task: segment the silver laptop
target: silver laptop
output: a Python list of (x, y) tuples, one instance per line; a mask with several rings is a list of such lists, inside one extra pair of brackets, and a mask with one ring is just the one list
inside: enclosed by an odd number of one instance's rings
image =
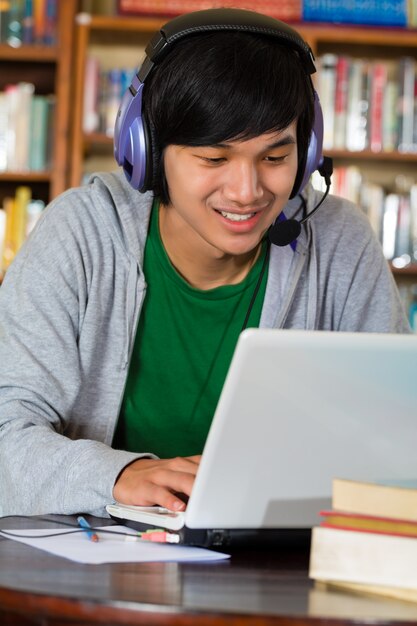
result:
[(155, 507), (108, 506), (107, 510), (112, 517), (143, 530), (153, 526), (167, 529), (175, 542), (201, 545), (227, 545), (235, 538), (285, 529), (309, 529), (319, 521), (319, 511), (331, 507), (332, 478), (337, 477), (370, 481), (417, 479), (417, 336), (403, 335), (290, 330), (248, 329), (241, 334), (223, 388), (206, 443), (192, 493), (185, 513), (174, 513)]

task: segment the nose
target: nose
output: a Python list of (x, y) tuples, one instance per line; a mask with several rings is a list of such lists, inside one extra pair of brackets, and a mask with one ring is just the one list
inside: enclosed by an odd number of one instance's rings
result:
[(251, 205), (263, 198), (264, 192), (262, 181), (256, 163), (250, 160), (244, 160), (230, 161), (226, 174), (223, 189), (225, 198), (231, 202), (241, 205)]

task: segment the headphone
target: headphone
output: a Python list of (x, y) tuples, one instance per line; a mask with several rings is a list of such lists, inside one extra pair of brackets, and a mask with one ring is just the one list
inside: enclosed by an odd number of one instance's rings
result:
[[(306, 74), (310, 77), (316, 70), (312, 50), (296, 31), (286, 24), (271, 17), (243, 9), (208, 9), (178, 16), (164, 25), (153, 37), (146, 47), (144, 61), (123, 96), (116, 119), (114, 137), (114, 153), (117, 163), (121, 166), (130, 185), (142, 193), (151, 189), (158, 156), (152, 138), (152, 132), (143, 116), (142, 105), (142, 95), (145, 82), (155, 66), (171, 52), (177, 42), (187, 37), (209, 32), (230, 31), (245, 32), (274, 38), (278, 42), (294, 50), (299, 57)], [(324, 175), (321, 170), (324, 160), (322, 153), (323, 135), (323, 115), (318, 96), (311, 81), (312, 92), (314, 99), (314, 122), (304, 163), (299, 166), (291, 196), (295, 196), (303, 189), (313, 172), (317, 170)], [(294, 219), (280, 222), (280, 226), (290, 223), (302, 224)], [(278, 245), (286, 245), (291, 242), (280, 243), (272, 241)], [(319, 207), (317, 206), (308, 217)]]

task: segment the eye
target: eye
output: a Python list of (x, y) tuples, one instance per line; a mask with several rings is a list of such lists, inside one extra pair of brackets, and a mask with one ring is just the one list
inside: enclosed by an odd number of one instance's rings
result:
[(199, 158), (205, 162), (210, 164), (217, 165), (224, 162), (226, 159), (223, 157), (211, 157), (201, 156), (200, 154)]
[(265, 159), (267, 162), (275, 164), (276, 163), (280, 163), (285, 161), (288, 155), (283, 155), (281, 156), (266, 156)]

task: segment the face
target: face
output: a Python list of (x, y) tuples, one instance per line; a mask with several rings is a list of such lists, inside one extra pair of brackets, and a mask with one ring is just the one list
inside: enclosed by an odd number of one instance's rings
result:
[(164, 152), (164, 164), (171, 202), (169, 206), (161, 207), (161, 230), (165, 244), (187, 246), (198, 255), (206, 254), (213, 258), (242, 255), (257, 250), (259, 243), (267, 230), (284, 207), (291, 193), (297, 171), (296, 121), (290, 127), (278, 133), (269, 133), (244, 141), (229, 141), (211, 146), (197, 147), (169, 145)]

